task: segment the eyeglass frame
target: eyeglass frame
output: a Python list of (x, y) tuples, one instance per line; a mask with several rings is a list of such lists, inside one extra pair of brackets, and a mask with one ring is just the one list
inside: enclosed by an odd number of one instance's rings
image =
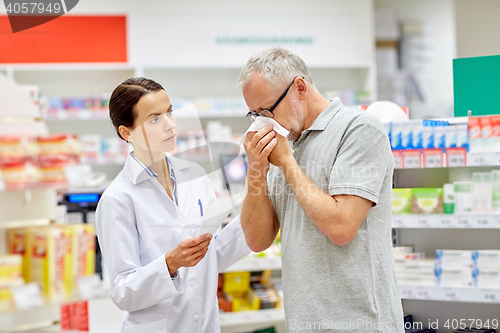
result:
[[(299, 76), (298, 76), (293, 79), (293, 80), (282, 94), (273, 105), (269, 108), (264, 109), (260, 111), (250, 111), (246, 114), (246, 118), (250, 120), (252, 122), (254, 122), (257, 117), (261, 116), (269, 118), (274, 118), (274, 111), (279, 104), (286, 96), (289, 90)], [(300, 78), (304, 79), (304, 76)], [(265, 112), (265, 114), (261, 113)], [(270, 116), (268, 115), (270, 112)]]

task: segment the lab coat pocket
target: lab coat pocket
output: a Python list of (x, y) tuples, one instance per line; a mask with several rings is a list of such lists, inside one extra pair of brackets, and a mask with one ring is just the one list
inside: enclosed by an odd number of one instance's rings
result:
[(146, 333), (144, 332), (152, 333), (159, 332), (166, 333), (167, 331), (167, 325), (168, 319), (166, 318), (164, 319), (152, 322), (149, 322), (141, 324), (125, 326), (123, 332), (124, 333)]

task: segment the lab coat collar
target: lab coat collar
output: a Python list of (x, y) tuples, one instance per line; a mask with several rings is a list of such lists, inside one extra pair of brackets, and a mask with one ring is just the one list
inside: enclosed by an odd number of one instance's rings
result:
[[(133, 151), (127, 157), (124, 167), (125, 172), (135, 186), (149, 179), (153, 178), (157, 178), (158, 176), (154, 171), (150, 169), (139, 161), (133, 156)], [(168, 153), (164, 153), (175, 176), (177, 171), (182, 172), (189, 168), (192, 164), (188, 163), (188, 162), (178, 158), (174, 157)]]

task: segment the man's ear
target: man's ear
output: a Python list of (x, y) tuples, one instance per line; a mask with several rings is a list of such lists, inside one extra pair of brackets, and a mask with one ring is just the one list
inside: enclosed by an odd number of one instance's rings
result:
[(296, 82), (300, 100), (305, 99), (305, 98), (309, 89), (308, 88), (306, 81), (302, 77), (298, 77)]
[(118, 128), (120, 134), (122, 138), (129, 142), (131, 141), (131, 134), (130, 130), (126, 127), (122, 125)]

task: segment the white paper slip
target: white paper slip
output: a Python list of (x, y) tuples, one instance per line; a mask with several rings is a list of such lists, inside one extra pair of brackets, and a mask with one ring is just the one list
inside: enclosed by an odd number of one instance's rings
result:
[(258, 131), (268, 125), (273, 125), (274, 128), (272, 129), (282, 136), (287, 137), (289, 133), (289, 131), (283, 127), (272, 118), (258, 116), (243, 135), (241, 139), (239, 145), (243, 144), (244, 141), (248, 132), (254, 132)]
[(214, 234), (224, 221), (234, 207), (243, 201), (243, 193), (239, 193), (231, 198), (227, 199), (214, 206), (208, 207), (204, 213), (203, 220), (199, 235), (207, 233)]
[(80, 277), (77, 281), (79, 294), (84, 299), (90, 299), (98, 297), (103, 295), (102, 284), (100, 277), (96, 274), (84, 277)]
[(22, 286), (12, 288), (12, 294), (15, 305), (17, 309), (21, 311), (36, 307), (39, 307), (45, 304), (41, 295), (41, 291), (40, 287), (37, 283), (33, 282)]

